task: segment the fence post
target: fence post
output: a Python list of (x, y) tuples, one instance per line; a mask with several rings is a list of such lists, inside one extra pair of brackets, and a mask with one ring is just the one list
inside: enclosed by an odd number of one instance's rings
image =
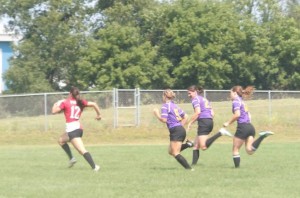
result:
[(44, 109), (45, 115), (44, 113), (45, 117), (45, 132), (49, 131), (48, 130), (48, 117), (47, 113), (48, 115), (47, 110), (47, 93), (44, 93)]
[(272, 101), (271, 90), (268, 91), (269, 107), (269, 119), (271, 119), (272, 113), (272, 107), (271, 103)]
[(141, 89), (137, 88), (135, 90), (135, 98), (134, 96), (135, 100), (135, 106), (136, 108), (135, 119), (136, 117), (135, 121), (135, 125), (138, 126), (140, 125), (140, 90)]
[(113, 88), (113, 127), (116, 128), (118, 124), (118, 119), (117, 121), (118, 117), (118, 111), (117, 113), (118, 109), (118, 98), (117, 100), (118, 96), (117, 97), (118, 90), (115, 88)]

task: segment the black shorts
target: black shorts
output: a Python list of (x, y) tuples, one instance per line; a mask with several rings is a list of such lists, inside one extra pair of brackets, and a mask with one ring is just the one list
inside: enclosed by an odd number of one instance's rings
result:
[(81, 129), (77, 129), (71, 132), (68, 132), (69, 139), (70, 141), (74, 138), (78, 137), (82, 137), (83, 133), (83, 130)]
[(174, 127), (170, 129), (169, 128), (170, 136), (170, 141), (179, 141), (183, 142), (185, 140), (186, 136), (186, 131), (184, 127), (182, 126), (177, 126), (175, 127)]
[(250, 136), (256, 137), (255, 136), (255, 130), (254, 126), (250, 123), (238, 123), (237, 128), (235, 135), (235, 137), (239, 138), (243, 140), (245, 140)]
[(212, 132), (214, 123), (213, 124), (213, 119), (209, 118), (202, 118), (198, 120), (198, 128), (197, 132), (198, 136), (205, 135), (207, 135)]

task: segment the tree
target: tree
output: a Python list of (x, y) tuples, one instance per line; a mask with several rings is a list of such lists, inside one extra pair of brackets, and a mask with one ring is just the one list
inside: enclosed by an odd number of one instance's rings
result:
[[(296, 89), (300, 84), (299, 80), (300, 48), (299, 20), (295, 11), (299, 1), (293, 0), (285, 0), (286, 4), (282, 4), (283, 0), (243, 0), (239, 1), (219, 0), (206, 1), (192, 0), (174, 0), (170, 1), (142, 0), (110, 0), (106, 1), (54, 0), (46, 1), (30, 0), (8, 1), (0, 0), (0, 13), (11, 17), (10, 27), (22, 33), (24, 39), (15, 47), (16, 53), (11, 62), (11, 67), (4, 77), (11, 92), (36, 92), (58, 90), (63, 90), (74, 84), (83, 90), (92, 89), (131, 88), (155, 89), (170, 88), (185, 88), (191, 84), (198, 84), (211, 89), (227, 89), (236, 84), (245, 85), (253, 85), (260, 89)], [(61, 82), (68, 84), (65, 88), (61, 87)]]
[[(77, 68), (76, 63), (80, 57), (79, 50), (81, 46), (85, 45), (85, 27), (82, 22), (84, 20), (85, 8), (85, 2), (80, 0), (72, 1), (66, 0), (36, 1), (38, 0), (22, 1), (5, 1), (1, 0), (1, 12), (11, 17), (10, 23), (10, 28), (20, 32), (24, 38), (14, 47), (16, 54), (14, 58), (10, 61), (11, 66), (8, 71), (4, 76), (9, 90), (16, 93), (23, 92), (36, 92), (58, 90), (63, 89), (59, 85), (61, 81), (67, 82), (71, 82), (76, 85), (77, 83), (74, 77), (77, 72)], [(19, 73), (14, 70), (29, 74), (20, 78)], [(23, 79), (21, 83), (19, 79)]]
[[(155, 2), (140, 0), (129, 3), (126, 1), (116, 1), (110, 6), (101, 11), (105, 22), (105, 26), (99, 28), (92, 38), (89, 39), (89, 44), (86, 49), (80, 64), (80, 73), (82, 81), (82, 86), (91, 87), (98, 89), (121, 88), (148, 88), (167, 87), (171, 85), (172, 80), (168, 75), (167, 70), (170, 64), (168, 60), (159, 57), (157, 47), (151, 45), (145, 36), (143, 27), (147, 20), (148, 14), (152, 11), (151, 8), (155, 8)], [(104, 6), (98, 6), (102, 9)]]

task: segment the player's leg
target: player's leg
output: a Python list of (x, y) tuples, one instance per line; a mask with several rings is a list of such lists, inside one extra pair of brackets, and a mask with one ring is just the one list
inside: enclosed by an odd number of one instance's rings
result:
[(254, 137), (253, 136), (249, 136), (246, 140), (245, 143), (245, 147), (247, 154), (251, 155), (254, 154), (255, 150), (252, 145), (254, 141)]
[(186, 132), (183, 126), (179, 126), (169, 129), (170, 133), (170, 141), (169, 152), (182, 166), (186, 169), (192, 169), (186, 160), (180, 153), (182, 145), (182, 142), (185, 140), (186, 136)]
[(193, 156), (192, 165), (196, 165), (200, 157), (200, 151), (199, 149), (205, 150), (207, 149), (206, 144), (207, 139), (209, 134), (213, 127), (213, 123), (211, 119), (207, 121), (211, 122), (209, 123), (208, 124), (206, 119), (202, 119), (198, 121), (198, 124), (197, 135), (195, 139), (195, 142), (197, 142), (197, 147), (195, 144), (193, 151)]
[(170, 149), (172, 156), (174, 156), (175, 159), (186, 169), (192, 169), (190, 165), (189, 165), (187, 161), (180, 153), (182, 142), (180, 141), (171, 141), (170, 144)]
[(191, 141), (187, 139), (185, 143), (181, 145), (181, 151), (185, 150), (186, 148), (190, 148), (194, 146), (194, 143)]
[(208, 139), (207, 139), (206, 143), (206, 147), (209, 148), (215, 140), (216, 140), (220, 137), (223, 136), (227, 136), (232, 137), (232, 134), (224, 128), (221, 128), (217, 133)]
[(79, 129), (73, 132), (74, 137), (70, 138), (70, 140), (72, 144), (76, 149), (85, 159), (95, 171), (97, 171), (101, 168), (97, 165), (96, 165), (91, 155), (86, 149), (84, 145), (81, 136), (82, 138), (82, 131), (83, 130)]
[(236, 169), (237, 168), (240, 166), (240, 156), (239, 151), (241, 147), (245, 141), (246, 140), (243, 140), (237, 137), (234, 137), (233, 140), (233, 161)]
[(199, 140), (200, 142), (198, 134), (195, 138), (194, 143), (193, 152), (192, 165), (196, 165), (200, 156), (200, 152), (199, 151), (200, 145)]
[(70, 148), (67, 142), (69, 141), (69, 137), (67, 133), (63, 133), (60, 137), (59, 136), (58, 143), (62, 148), (65, 152), (69, 158), (70, 162), (69, 160), (69, 167), (71, 167), (77, 162), (75, 158), (73, 156)]
[(262, 141), (267, 137), (274, 134), (273, 132), (269, 131), (264, 131), (259, 133), (260, 136), (253, 142), (252, 147), (252, 148), (254, 151), (257, 150)]
[(208, 139), (208, 135), (200, 135), (198, 136), (200, 148), (202, 150), (206, 150), (208, 148), (206, 144), (206, 143)]

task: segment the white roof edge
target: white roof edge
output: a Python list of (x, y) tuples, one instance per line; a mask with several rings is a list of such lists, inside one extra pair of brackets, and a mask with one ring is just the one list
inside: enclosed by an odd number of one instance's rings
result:
[(20, 40), (21, 37), (13, 34), (0, 34), (0, 42), (7, 42), (16, 41)]

